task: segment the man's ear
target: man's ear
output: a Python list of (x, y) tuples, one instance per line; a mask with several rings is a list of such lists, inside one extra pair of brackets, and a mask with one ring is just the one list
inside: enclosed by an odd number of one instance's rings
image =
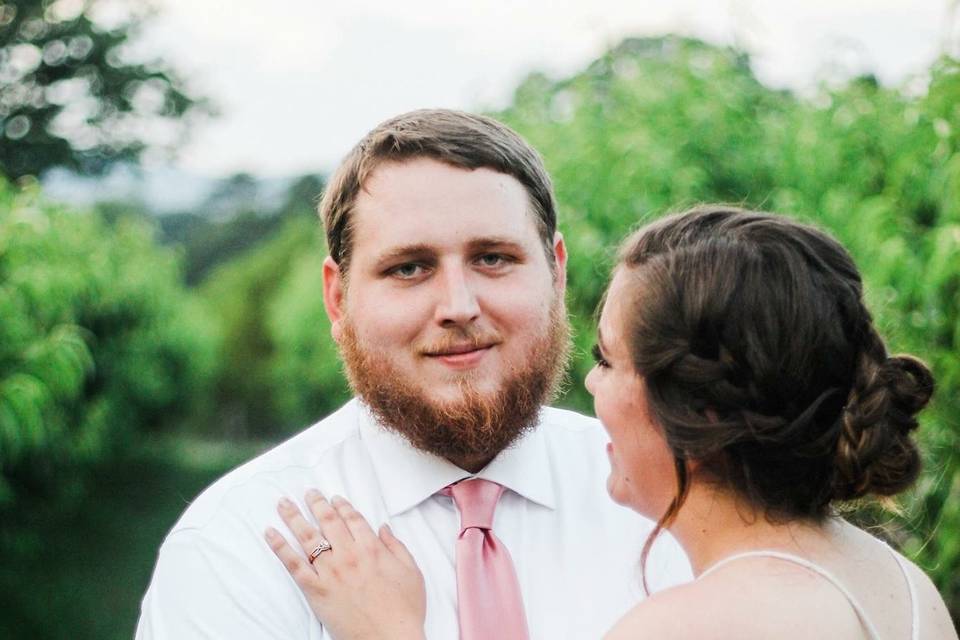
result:
[(331, 334), (335, 342), (340, 343), (343, 329), (342, 324), (344, 312), (343, 308), (345, 291), (343, 277), (339, 265), (329, 256), (324, 259), (323, 266), (323, 297), (325, 309), (331, 324)]
[(561, 299), (565, 292), (566, 282), (567, 251), (562, 233), (558, 231), (554, 233), (553, 244), (553, 256), (555, 261), (556, 277), (556, 283)]

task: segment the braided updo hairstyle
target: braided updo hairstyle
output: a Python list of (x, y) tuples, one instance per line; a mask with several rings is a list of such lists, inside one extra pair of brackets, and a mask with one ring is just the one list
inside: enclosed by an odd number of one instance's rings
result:
[(678, 486), (676, 497), (647, 542), (644, 558), (657, 533), (674, 518), (687, 493), (687, 460), (699, 461), (698, 472), (706, 472), (773, 519), (821, 519), (829, 513), (831, 503), (872, 495), (891, 496), (913, 484), (920, 470), (920, 456), (910, 435), (917, 426), (916, 414), (928, 403), (935, 384), (927, 366), (913, 356), (889, 356), (865, 306), (860, 275), (848, 252), (827, 233), (784, 217), (723, 206), (702, 206), (658, 220), (629, 236), (621, 247), (617, 269), (632, 279), (626, 315), (627, 340), (636, 372), (644, 377), (648, 405), (675, 457)]

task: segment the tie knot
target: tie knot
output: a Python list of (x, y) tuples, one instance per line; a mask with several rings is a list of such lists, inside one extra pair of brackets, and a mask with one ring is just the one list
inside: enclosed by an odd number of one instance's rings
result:
[(441, 493), (452, 497), (460, 513), (461, 532), (469, 528), (477, 528), (487, 530), (491, 529), (495, 510), (504, 487), (492, 481), (475, 478), (456, 483), (445, 488)]

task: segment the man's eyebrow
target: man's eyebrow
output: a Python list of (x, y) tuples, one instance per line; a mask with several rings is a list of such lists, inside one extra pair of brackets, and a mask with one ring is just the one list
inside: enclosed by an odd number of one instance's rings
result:
[[(404, 260), (434, 258), (437, 254), (437, 248), (425, 243), (414, 243), (388, 248), (377, 256), (373, 264), (377, 270), (391, 263)], [(507, 249), (519, 253), (524, 251), (522, 243), (513, 238), (506, 236), (484, 236), (468, 241), (467, 248), (469, 252), (474, 253), (497, 249)]]
[(375, 262), (378, 266), (387, 263), (415, 257), (425, 257), (435, 255), (435, 250), (427, 244), (419, 243), (414, 244), (404, 245), (391, 248), (378, 255)]
[(488, 236), (471, 240), (468, 244), (469, 249), (474, 252), (498, 248), (508, 248), (518, 251), (523, 251), (523, 244), (514, 238), (503, 236)]

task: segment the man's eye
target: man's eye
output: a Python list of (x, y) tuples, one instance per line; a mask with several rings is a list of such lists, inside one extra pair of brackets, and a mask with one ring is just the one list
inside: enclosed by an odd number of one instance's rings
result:
[(424, 268), (423, 265), (415, 263), (407, 263), (396, 266), (389, 271), (389, 275), (395, 276), (404, 279), (412, 279), (422, 274)]
[(497, 267), (507, 262), (507, 258), (501, 254), (492, 253), (490, 254), (484, 254), (479, 257), (478, 261), (485, 267)]

